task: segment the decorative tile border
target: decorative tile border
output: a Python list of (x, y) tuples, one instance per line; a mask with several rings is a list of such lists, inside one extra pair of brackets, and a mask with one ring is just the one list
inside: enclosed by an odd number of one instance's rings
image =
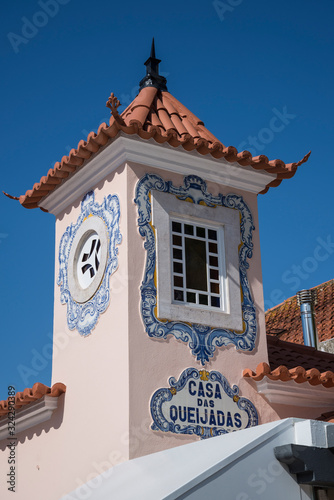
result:
[(156, 431), (171, 432), (177, 434), (194, 434), (204, 438), (220, 435), (233, 431), (258, 425), (258, 413), (253, 404), (247, 399), (239, 396), (239, 388), (235, 385), (231, 388), (226, 378), (220, 373), (216, 371), (197, 370), (196, 368), (188, 368), (183, 371), (178, 380), (173, 377), (169, 379), (170, 388), (159, 388), (152, 397), (150, 404), (151, 415), (153, 420), (151, 428)]
[[(251, 212), (241, 196), (233, 194), (214, 196), (208, 192), (205, 181), (196, 175), (185, 176), (183, 186), (175, 187), (171, 181), (165, 181), (159, 176), (155, 174), (147, 174), (137, 182), (135, 202), (138, 208), (138, 222), (140, 235), (145, 239), (145, 248), (147, 252), (146, 266), (141, 287), (141, 312), (146, 331), (151, 338), (166, 339), (168, 335), (173, 335), (178, 339), (188, 344), (194, 356), (204, 365), (212, 358), (217, 347), (232, 344), (239, 350), (249, 351), (254, 350), (257, 328), (255, 307), (252, 298), (247, 275), (248, 261), (252, 256), (253, 249), (252, 234), (254, 227)], [(155, 309), (157, 302), (157, 292), (154, 280), (156, 265), (156, 252), (154, 231), (151, 226), (151, 205), (149, 193), (153, 189), (172, 194), (181, 200), (190, 200), (196, 204), (204, 203), (210, 207), (221, 206), (238, 210), (241, 217), (240, 227), (241, 237), (241, 245), (239, 249), (239, 264), (240, 280), (243, 298), (242, 307), (242, 314), (245, 327), (243, 333), (220, 328), (213, 328), (197, 324), (191, 324), (175, 321), (161, 321), (156, 318)]]
[[(118, 266), (118, 250), (115, 246), (121, 243), (122, 239), (119, 227), (120, 211), (120, 203), (117, 195), (110, 195), (104, 198), (103, 202), (100, 206), (95, 200), (94, 192), (88, 192), (84, 197), (81, 203), (81, 213), (78, 218), (76, 223), (68, 226), (61, 239), (59, 247), (59, 273), (57, 283), (60, 287), (61, 293), (60, 299), (62, 304), (67, 304), (67, 319), (68, 327), (72, 330), (76, 328), (82, 336), (89, 335), (96, 324), (100, 314), (106, 310), (110, 300), (109, 277), (114, 273)], [(86, 303), (80, 303), (75, 301), (72, 296), (69, 287), (68, 264), (73, 241), (83, 222), (90, 216), (97, 216), (103, 221), (106, 227), (108, 236), (108, 255), (105, 269), (101, 283), (95, 294)]]

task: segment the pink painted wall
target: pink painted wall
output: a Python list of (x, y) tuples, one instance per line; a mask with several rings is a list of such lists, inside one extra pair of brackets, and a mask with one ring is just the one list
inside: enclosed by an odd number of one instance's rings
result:
[[(169, 386), (168, 379), (172, 376), (178, 378), (185, 368), (192, 367), (199, 369), (204, 368), (194, 357), (187, 345), (171, 336), (166, 340), (151, 339), (144, 330), (139, 307), (140, 299), (139, 289), (143, 276), (146, 254), (143, 247), (144, 241), (139, 234), (137, 226), (137, 208), (133, 200), (137, 181), (147, 173), (158, 173), (163, 179), (172, 181), (175, 186), (183, 185), (183, 176), (154, 169), (149, 169), (139, 165), (131, 164), (128, 171), (128, 187), (131, 194), (128, 198), (128, 247), (136, 250), (129, 254), (129, 275), (130, 279), (129, 294), (130, 311), (129, 324), (130, 382), (130, 435), (134, 435), (130, 442), (130, 458), (136, 457), (194, 441), (199, 438), (189, 435), (178, 435), (150, 430), (151, 419), (149, 408), (150, 399), (158, 388)], [(252, 353), (243, 353), (230, 346), (218, 349), (210, 362), (205, 367), (206, 371), (217, 370), (225, 376), (231, 385), (236, 384), (240, 387), (240, 395), (250, 399), (256, 407), (260, 416), (260, 423), (276, 420), (278, 416), (242, 377), (243, 369), (247, 367), (255, 369), (258, 363), (268, 361), (265, 332), (261, 266), (256, 195), (233, 190), (237, 194), (242, 195), (252, 212), (255, 228), (253, 235), (254, 251), (248, 272), (248, 276), (254, 301), (257, 309), (258, 333), (256, 348)], [(208, 191), (214, 195), (231, 193), (232, 189), (207, 182)], [(140, 438), (139, 428), (144, 430)]]
[[(21, 433), (17, 447), (18, 469), (16, 500), (55, 500), (116, 464), (129, 459), (129, 393), (128, 298), (127, 280), (128, 270), (128, 249), (126, 243), (127, 205), (124, 201), (128, 195), (124, 168), (121, 167), (111, 175), (108, 182), (103, 182), (94, 188), (96, 200), (101, 203), (106, 194), (117, 193), (122, 202), (120, 224), (123, 241), (119, 247), (119, 268), (110, 280), (112, 293), (110, 304), (105, 313), (101, 315), (96, 327), (88, 337), (82, 337), (76, 330), (70, 331), (67, 326), (66, 313), (66, 305), (60, 304), (60, 288), (55, 282), (54, 317), (54, 343), (52, 384), (61, 380), (67, 387), (67, 393), (61, 397), (60, 408), (53, 415), (52, 420)], [(81, 197), (56, 219), (55, 276), (56, 283), (58, 275), (58, 252), (60, 239), (69, 224), (76, 221), (80, 211)], [(0, 454), (0, 472), (7, 470), (7, 451)], [(13, 494), (1, 488), (0, 499), (13, 498)]]
[[(193, 436), (177, 436), (172, 434), (152, 431), (149, 407), (151, 396), (159, 387), (168, 387), (169, 376), (178, 377), (184, 369), (189, 367), (202, 368), (192, 355), (189, 347), (173, 337), (160, 341), (149, 338), (144, 328), (140, 311), (140, 287), (143, 276), (146, 254), (144, 242), (138, 231), (137, 222), (138, 214), (134, 200), (137, 181), (145, 174), (154, 172), (177, 185), (183, 184), (183, 176), (133, 164), (122, 166), (94, 188), (96, 201), (101, 203), (108, 194), (117, 194), (121, 202), (120, 230), (124, 239), (119, 247), (119, 269), (110, 277), (111, 300), (106, 312), (102, 314), (91, 335), (83, 338), (76, 330), (70, 331), (67, 326), (66, 305), (61, 305), (59, 288), (55, 283), (54, 328), (54, 347), (52, 383), (63, 382), (67, 387), (66, 395), (60, 398), (60, 406), (51, 421), (22, 433), (17, 450), (19, 461), (19, 476), (16, 500), (28, 500), (38, 498), (45, 500), (55, 500), (121, 461), (187, 443), (199, 439)], [(256, 348), (252, 353), (237, 352), (233, 346), (217, 349), (214, 357), (204, 369), (220, 371), (228, 380), (230, 385), (237, 384), (240, 389), (240, 395), (251, 400), (257, 409), (262, 423), (278, 419), (278, 414), (241, 376), (245, 367), (255, 369), (259, 362), (268, 362), (263, 305), (262, 282), (256, 195), (233, 190), (234, 193), (242, 195), (252, 212), (255, 228), (253, 235), (254, 251), (248, 274), (252, 294), (257, 310), (258, 334)], [(76, 221), (80, 212), (81, 197), (56, 219), (55, 281), (58, 275), (58, 252), (60, 239), (69, 224)], [(208, 182), (208, 189), (213, 195), (230, 193), (231, 189)], [(0, 456), (0, 470), (6, 470), (7, 455), (5, 450)], [(5, 493), (1, 498), (13, 498)]]

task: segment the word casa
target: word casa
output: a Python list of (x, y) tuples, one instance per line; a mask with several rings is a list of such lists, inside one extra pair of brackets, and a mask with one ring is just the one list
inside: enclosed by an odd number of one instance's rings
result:
[[(222, 399), (220, 384), (216, 383), (214, 389), (213, 383), (209, 382), (204, 385), (202, 381), (199, 382), (198, 387), (195, 380), (190, 380), (188, 386), (188, 391), (191, 396), (198, 396), (198, 400), (205, 397), (207, 398)], [(213, 404), (209, 406), (214, 406), (214, 402), (215, 401), (211, 401)], [(208, 405), (203, 405), (206, 406)]]
[[(240, 429), (242, 425), (242, 421), (240, 413), (232, 411), (231, 405), (235, 405), (232, 400), (221, 391), (221, 387), (219, 383), (213, 383), (209, 382), (205, 383), (201, 381), (190, 380), (187, 389), (187, 404), (174, 404), (170, 406), (169, 413), (170, 418), (174, 423), (177, 421), (189, 424), (194, 424), (218, 427), (225, 427), (231, 429)], [(229, 400), (228, 405), (226, 404), (226, 400)]]

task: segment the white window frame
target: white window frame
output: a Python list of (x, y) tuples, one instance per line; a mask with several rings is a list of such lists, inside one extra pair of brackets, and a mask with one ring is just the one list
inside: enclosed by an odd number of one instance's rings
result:
[[(241, 303), (241, 293), (238, 248), (241, 242), (240, 233), (240, 215), (238, 210), (218, 206), (213, 208), (180, 200), (172, 194), (151, 190), (152, 202), (152, 222), (156, 235), (156, 243), (157, 313), (158, 318), (206, 325), (212, 327), (231, 329), (241, 331), (243, 326)], [(173, 301), (173, 289), (171, 223), (172, 219), (179, 219), (193, 224), (204, 225), (218, 229), (221, 237), (221, 255), (219, 260), (221, 264), (221, 290), (223, 297), (221, 308), (204, 306), (194, 304), (177, 302)]]
[[(187, 305), (194, 307), (222, 311), (226, 312), (226, 306), (225, 302), (226, 296), (226, 277), (225, 260), (224, 237), (224, 229), (222, 225), (215, 225), (212, 223), (208, 224), (208, 221), (200, 219), (186, 218), (170, 215), (170, 226), (171, 248), (172, 255), (171, 260), (172, 288), (172, 295), (171, 299), (173, 303)], [(205, 242), (207, 260), (206, 258), (207, 291), (202, 291), (195, 289), (188, 289), (186, 285), (186, 267), (185, 248), (179, 246), (173, 245), (173, 234), (180, 237), (183, 244), (186, 238), (199, 240)], [(206, 236), (205, 238), (199, 237), (195, 234), (191, 235), (183, 233), (173, 232), (172, 228), (173, 222), (180, 223), (184, 225), (189, 225), (194, 228), (201, 227), (214, 230), (217, 235), (217, 239), (213, 241)], [(209, 243), (215, 243), (218, 248), (218, 253), (211, 253), (211, 255), (217, 257), (218, 261), (218, 266), (209, 266), (208, 261), (210, 257), (209, 247)], [(194, 293), (198, 300), (200, 295), (204, 295), (208, 297), (208, 305), (205, 305), (188, 301), (186, 293)], [(177, 301), (173, 295), (176, 290), (181, 290), (184, 296), (184, 301)], [(183, 288), (173, 284), (174, 277), (180, 277), (181, 275), (183, 279)], [(219, 284), (220, 294), (211, 292), (210, 287), (211, 283), (215, 283)], [(210, 301), (211, 297), (219, 297), (220, 301), (220, 306), (211, 306)], [(182, 263), (183, 273), (179, 273), (173, 269), (175, 263)], [(181, 249), (182, 259), (177, 259), (173, 257), (173, 253), (174, 247), (177, 251)], [(210, 279), (210, 269), (218, 271), (218, 280)]]

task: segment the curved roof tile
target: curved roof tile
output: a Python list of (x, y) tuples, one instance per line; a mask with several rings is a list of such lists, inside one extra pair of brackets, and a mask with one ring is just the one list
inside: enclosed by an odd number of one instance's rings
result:
[(325, 422), (334, 423), (334, 411), (330, 411), (322, 414), (316, 420), (324, 421)]
[[(57, 397), (66, 392), (66, 387), (63, 383), (58, 383), (54, 384), (51, 388), (41, 383), (35, 383), (32, 388), (26, 388), (23, 392), (19, 392), (15, 394), (15, 409), (19, 409), (23, 406), (42, 398), (45, 395), (53, 397)], [(5, 416), (8, 412), (8, 399), (0, 401), (0, 416)]]
[(255, 381), (259, 381), (266, 377), (272, 380), (288, 381), (293, 380), (298, 383), (303, 383), (307, 382), (311, 385), (314, 386), (322, 384), (324, 387), (329, 388), (334, 387), (334, 373), (331, 371), (326, 371), (322, 373), (314, 367), (308, 370), (299, 366), (289, 369), (286, 366), (282, 365), (272, 371), (270, 367), (267, 363), (260, 363), (257, 367), (255, 372), (250, 369), (245, 369), (242, 375), (246, 378), (250, 378)]
[[(302, 325), (300, 315), (300, 309), (297, 303), (296, 295), (287, 299), (280, 304), (268, 310), (265, 315), (266, 323), (266, 328), (267, 334), (278, 336), (280, 340), (303, 344), (303, 336)], [(329, 339), (334, 338), (334, 280), (332, 279), (313, 288), (317, 291), (317, 304), (314, 306), (316, 323), (319, 340), (321, 342)]]
[(113, 110), (109, 125), (102, 123), (99, 128), (97, 133), (91, 132), (88, 136), (86, 141), (81, 140), (76, 149), (72, 149), (68, 156), (64, 156), (61, 161), (56, 163), (42, 179), (23, 195), (19, 197), (20, 203), (27, 208), (37, 208), (42, 198), (50, 193), (60, 183), (80, 167), (104, 146), (116, 138), (120, 131), (130, 135), (136, 134), (144, 140), (152, 138), (158, 143), (168, 142), (173, 147), (182, 146), (187, 152), (195, 149), (202, 155), (210, 155), (215, 158), (223, 158), (229, 162), (237, 162), (242, 166), (250, 166), (256, 169), (276, 174), (277, 178), (269, 183), (261, 193), (265, 193), (271, 187), (278, 186), (284, 178), (292, 177), (300, 165), (308, 160), (309, 152), (300, 162), (287, 164), (280, 160), (270, 161), (264, 154), (253, 158), (249, 151), (238, 152), (234, 147), (227, 147), (205, 128), (204, 123), (199, 119), (167, 91), (161, 91), (154, 87), (145, 87), (139, 93), (132, 103), (119, 115), (117, 111), (120, 102), (111, 94), (107, 104)]
[(282, 365), (283, 365), (290, 369), (300, 365), (307, 370), (316, 367), (321, 372), (330, 371), (334, 371), (334, 355), (331, 353), (318, 350), (316, 348), (295, 343), (283, 341), (271, 335), (267, 335), (267, 344), (269, 363), (272, 370)]

